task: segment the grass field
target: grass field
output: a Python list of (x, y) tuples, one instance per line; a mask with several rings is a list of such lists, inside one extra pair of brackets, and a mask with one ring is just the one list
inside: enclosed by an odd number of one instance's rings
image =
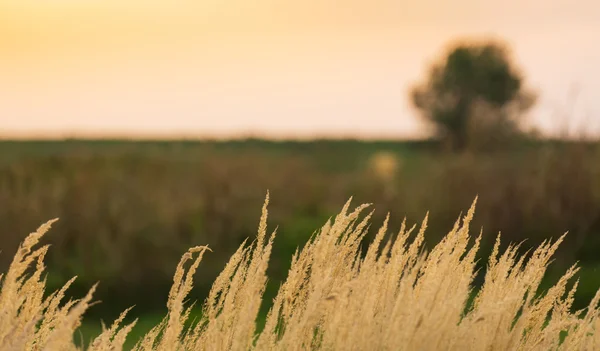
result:
[[(100, 282), (95, 295), (103, 303), (90, 307), (87, 313), (86, 334), (90, 335), (101, 319), (111, 322), (125, 308), (135, 304), (135, 315), (145, 316), (139, 324), (152, 325), (153, 316), (164, 314), (174, 268), (187, 247), (209, 245), (214, 252), (207, 253), (189, 297), (201, 302), (230, 256), (244, 240), (255, 235), (259, 209), (266, 191), (270, 189), (272, 208), (269, 221), (279, 228), (267, 272), (270, 278), (266, 294), (273, 298), (279, 283), (284, 280), (291, 263), (288, 257), (352, 195), (358, 203), (374, 203), (373, 221), (380, 224), (388, 211), (397, 214), (390, 219), (390, 228), (399, 228), (404, 215), (409, 223), (418, 223), (426, 211), (430, 213), (427, 249), (439, 242), (461, 212), (479, 195), (477, 215), (473, 220), (474, 228), (485, 228), (477, 258), (484, 262), (492, 248), (496, 233), (501, 230), (507, 242), (524, 242), (521, 252), (538, 245), (545, 239), (570, 232), (555, 255), (556, 261), (549, 269), (548, 285), (556, 280), (574, 261), (580, 261), (582, 281), (576, 295), (575, 308), (586, 306), (600, 285), (596, 270), (600, 245), (600, 152), (595, 144), (541, 143), (495, 153), (451, 155), (439, 152), (432, 142), (365, 142), (353, 141), (271, 142), (259, 140), (220, 142), (167, 142), (71, 141), (0, 141), (0, 220), (3, 226), (0, 268), (5, 271), (24, 234), (50, 218), (61, 218), (45, 241), (53, 246), (46, 256), (49, 268), (48, 289), (55, 290), (74, 275), (79, 276), (69, 291), (75, 296), (83, 296), (94, 283)], [(373, 239), (377, 228), (370, 228), (363, 243)], [(483, 275), (473, 278), (476, 285), (483, 283)]]
[(7, 272), (2, 276), (0, 294), (0, 349), (63, 350), (119, 350), (125, 348), (139, 350), (371, 350), (482, 350), (528, 349), (533, 350), (592, 350), (600, 346), (600, 289), (586, 308), (577, 312), (572, 309), (578, 282), (573, 282), (578, 269), (575, 264), (561, 274), (560, 279), (545, 288), (542, 283), (551, 260), (566, 236), (543, 242), (527, 255), (519, 255), (518, 245), (511, 244), (501, 249), (501, 237), (497, 236), (485, 268), (483, 285), (475, 289), (477, 252), (481, 249), (482, 234), (472, 235), (475, 204), (454, 225), (441, 241), (428, 250), (424, 247), (429, 216), (418, 227), (403, 222), (398, 233), (390, 232), (388, 216), (378, 228), (375, 236), (365, 247), (361, 245), (373, 221), (366, 204), (352, 209), (349, 202), (293, 255), (289, 271), (270, 303), (266, 304), (266, 318), (261, 313), (266, 300), (267, 269), (278, 233), (267, 223), (268, 199), (267, 195), (256, 237), (238, 248), (216, 279), (203, 303), (196, 304), (189, 300), (195, 272), (206, 258), (207, 246), (197, 246), (189, 249), (182, 257), (173, 273), (173, 284), (168, 295), (165, 314), (144, 316), (134, 321), (125, 320), (127, 311), (98, 334), (91, 323), (80, 326), (88, 308), (93, 305), (94, 287), (80, 300), (65, 300), (65, 287), (55, 293), (45, 294), (44, 260), (49, 248), (39, 244), (53, 222), (48, 222), (27, 237), (19, 247)]

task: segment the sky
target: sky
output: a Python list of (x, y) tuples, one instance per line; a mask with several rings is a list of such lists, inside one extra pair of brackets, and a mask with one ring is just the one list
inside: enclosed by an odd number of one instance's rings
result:
[(178, 0), (0, 0), (0, 137), (214, 137), (265, 136), (277, 138), (334, 137), (387, 138), (419, 138), (431, 131), (411, 106), (407, 96), (411, 86), (424, 78), (429, 65), (439, 58), (451, 41), (466, 38), (498, 38), (510, 44), (515, 61), (526, 76), (526, 85), (538, 91), (540, 100), (527, 122), (549, 134), (567, 131), (600, 135), (600, 4), (595, 0), (511, 0), (499, 1), (477, 0), (343, 0)]

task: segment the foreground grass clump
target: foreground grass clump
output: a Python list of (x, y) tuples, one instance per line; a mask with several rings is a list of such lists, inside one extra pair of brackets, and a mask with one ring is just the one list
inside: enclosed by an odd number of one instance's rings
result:
[[(216, 280), (202, 308), (202, 319), (186, 327), (192, 308), (184, 303), (193, 285), (193, 277), (208, 247), (194, 247), (184, 255), (176, 269), (173, 285), (167, 300), (168, 315), (136, 344), (135, 350), (468, 350), (552, 350), (592, 350), (600, 348), (599, 291), (586, 310), (571, 312), (576, 283), (571, 288), (569, 282), (578, 269), (574, 266), (552, 287), (542, 295), (536, 294), (551, 257), (563, 239), (544, 243), (527, 256), (517, 256), (518, 246), (510, 246), (501, 254), (498, 238), (488, 263), (484, 285), (470, 304), (477, 252), (481, 236), (473, 239), (469, 234), (469, 225), (474, 213), (474, 205), (437, 246), (426, 254), (423, 247), (427, 218), (418, 231), (403, 224), (397, 236), (388, 239), (386, 220), (364, 253), (360, 245), (367, 232), (371, 214), (359, 219), (367, 205), (349, 211), (350, 201), (345, 205), (340, 214), (323, 226), (304, 247), (294, 255), (288, 276), (274, 299), (263, 330), (257, 332), (256, 323), (267, 280), (266, 272), (275, 234), (267, 234), (267, 197), (259, 226), (257, 239), (250, 245), (242, 244)], [(46, 296), (43, 259), (49, 247), (34, 248), (53, 222), (49, 222), (28, 236), (17, 252), (7, 273), (2, 277), (0, 297), (0, 350), (78, 350), (73, 340), (84, 313), (91, 303), (93, 288), (83, 299), (62, 303), (69, 282), (60, 290)], [(120, 350), (135, 323), (123, 325), (126, 312), (87, 345), (88, 350)]]

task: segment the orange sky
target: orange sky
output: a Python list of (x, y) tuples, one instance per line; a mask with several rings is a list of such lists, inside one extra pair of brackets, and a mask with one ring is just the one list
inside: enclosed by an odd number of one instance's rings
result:
[[(597, 44), (600, 33), (600, 3), (594, 0), (581, 0), (576, 3), (562, 0), (539, 0), (494, 2), (477, 0), (434, 1), (370, 0), (254, 0), (152, 1), (130, 0), (0, 0), (0, 135), (20, 136), (147, 135), (236, 135), (252, 133), (283, 137), (347, 135), (369, 137), (414, 137), (427, 132), (406, 100), (408, 86), (422, 77), (428, 65), (450, 40), (472, 35), (495, 35), (509, 41), (530, 85), (540, 90), (541, 98), (531, 122), (550, 132), (564, 125), (564, 115), (572, 116), (572, 128), (600, 132), (600, 50)], [(577, 104), (572, 112), (568, 102), (573, 87), (579, 89)]]

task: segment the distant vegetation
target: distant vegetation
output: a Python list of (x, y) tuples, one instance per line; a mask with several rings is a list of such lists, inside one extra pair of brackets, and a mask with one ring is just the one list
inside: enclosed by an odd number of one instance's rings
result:
[[(279, 235), (271, 258), (269, 294), (285, 276), (289, 267), (289, 255), (352, 194), (358, 202), (373, 202), (375, 210), (374, 221), (381, 221), (387, 211), (407, 216), (409, 223), (417, 222), (427, 210), (431, 213), (429, 246), (441, 238), (434, 236), (451, 226), (457, 215), (479, 194), (480, 202), (474, 224), (485, 228), (482, 255), (490, 250), (496, 233), (501, 230), (507, 241), (520, 242), (526, 239), (523, 248), (531, 247), (548, 238), (570, 231), (557, 255), (557, 267), (580, 259), (585, 273), (600, 266), (597, 253), (600, 248), (600, 152), (595, 144), (571, 143), (533, 143), (513, 151), (488, 155), (450, 155), (436, 152), (437, 147), (432, 143), (334, 141), (281, 143), (255, 140), (246, 142), (98, 142), (88, 141), (48, 142), (0, 142), (0, 220), (2, 231), (0, 266), (5, 269), (23, 234), (49, 218), (62, 218), (56, 225), (56, 234), (46, 239), (53, 245), (47, 260), (53, 268), (48, 277), (49, 288), (55, 289), (75, 274), (79, 277), (72, 287), (74, 292), (85, 293), (90, 286), (100, 280), (96, 296), (105, 303), (90, 310), (91, 315), (113, 318), (123, 309), (135, 303), (137, 311), (162, 310), (171, 282), (172, 269), (188, 247), (206, 243), (214, 250), (197, 275), (194, 296), (205, 296), (211, 282), (240, 243), (255, 232), (257, 210), (267, 189), (271, 190), (273, 207), (270, 219), (279, 226)], [(578, 302), (588, 301), (600, 280), (592, 278), (579, 288)], [(390, 227), (399, 227), (402, 217), (391, 218)]]
[(453, 45), (441, 60), (432, 66), (424, 82), (416, 86), (411, 92), (412, 102), (422, 116), (435, 126), (439, 137), (443, 140), (446, 147), (455, 151), (506, 148), (507, 144), (524, 133), (520, 128), (523, 116), (536, 102), (536, 94), (524, 87), (524, 77), (510, 57), (507, 44), (497, 41), (491, 41), (480, 43), (470, 41)]

